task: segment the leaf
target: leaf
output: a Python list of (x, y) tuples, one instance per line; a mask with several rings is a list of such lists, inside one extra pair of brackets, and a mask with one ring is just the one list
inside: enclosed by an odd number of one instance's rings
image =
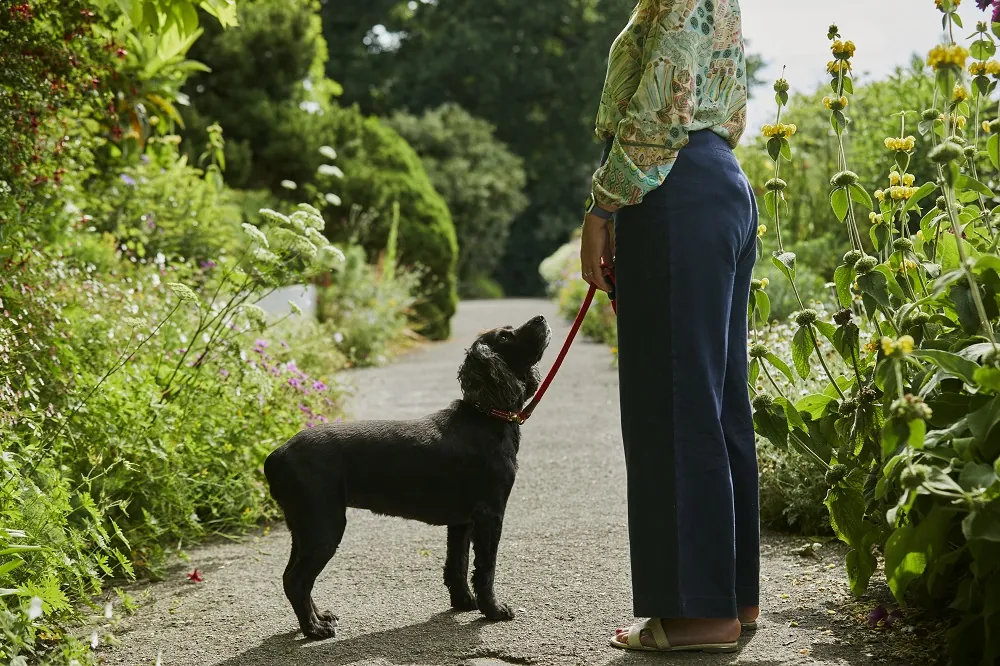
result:
[(782, 149), (781, 140), (779, 137), (773, 137), (768, 140), (766, 146), (767, 152), (773, 161), (778, 161)]
[(874, 299), (878, 304), (884, 307), (889, 307), (888, 281), (884, 274), (878, 271), (873, 271), (857, 278), (858, 284), (862, 292)]
[(15, 569), (21, 566), (25, 563), (23, 559), (19, 558), (14, 558), (7, 562), (0, 564), (0, 578), (6, 575)]
[(852, 301), (851, 287), (855, 278), (855, 274), (853, 266), (841, 265), (835, 270), (834, 279), (836, 286), (838, 298), (841, 307), (849, 307)]
[(998, 480), (993, 466), (981, 463), (969, 463), (964, 466), (959, 476), (959, 485), (968, 491), (976, 491), (988, 488)]
[(770, 190), (765, 193), (764, 198), (765, 208), (769, 217), (773, 220), (776, 216), (777, 204), (779, 193), (774, 190)]
[(774, 398), (774, 403), (782, 408), (786, 418), (786, 422), (793, 428), (798, 427), (804, 433), (808, 433), (808, 429), (804, 421), (799, 413), (793, 405), (785, 398), (781, 397)]
[(819, 420), (823, 415), (828, 405), (836, 400), (832, 397), (822, 394), (813, 394), (800, 399), (795, 405), (797, 410), (808, 414), (814, 420)]
[(756, 385), (760, 372), (760, 361), (758, 358), (754, 358), (749, 362), (748, 373), (748, 383), (751, 385)]
[(796, 255), (791, 252), (784, 252), (782, 253), (776, 253), (772, 258), (772, 264), (781, 271), (790, 282), (794, 282), (795, 270), (795, 263)]
[(847, 554), (845, 565), (848, 576), (848, 580), (852, 593), (856, 596), (860, 596), (864, 594), (867, 589), (870, 580), (876, 569), (877, 562), (874, 556), (869, 552), (866, 553), (858, 550), (852, 550)]
[(967, 540), (980, 540), (992, 542), (1000, 542), (1000, 506), (996, 500), (987, 505), (974, 510), (962, 520), (962, 531)]
[(921, 186), (905, 203), (901, 210), (900, 217), (905, 216), (910, 209), (917, 206), (921, 201), (937, 189), (937, 185), (931, 181)]
[(835, 188), (831, 194), (830, 200), (833, 210), (839, 221), (843, 222), (847, 216), (849, 205), (848, 191), (844, 188)]
[(828, 340), (829, 340), (832, 345), (836, 346), (835, 337), (837, 328), (833, 325), (827, 322), (817, 321), (812, 325)]
[(760, 436), (764, 437), (776, 446), (782, 449), (787, 449), (788, 430), (788, 426), (783, 413), (775, 413), (774, 408), (772, 407), (766, 410), (758, 410), (754, 412), (753, 419), (756, 431)]
[(771, 307), (770, 304), (770, 300), (767, 294), (762, 290), (755, 291), (755, 298), (757, 309), (763, 322), (768, 322), (770, 318)]
[(812, 353), (814, 347), (808, 327), (800, 327), (796, 332), (793, 338), (791, 347), (792, 351), (793, 363), (799, 376), (804, 379), (808, 377), (810, 373), (810, 369), (809, 358)]
[(782, 137), (780, 140), (780, 154), (785, 160), (790, 162), (792, 159), (790, 144), (787, 138)]
[(993, 428), (1000, 420), (1000, 398), (994, 397), (984, 406), (970, 413), (967, 417), (967, 422), (972, 435), (979, 441), (984, 441), (987, 437)]
[(913, 544), (915, 528), (907, 525), (896, 529), (886, 542), (885, 549), (885, 571), (888, 585), (895, 598), (901, 602), (907, 586), (925, 571), (927, 563), (925, 553), (914, 550)]
[(857, 203), (865, 206), (870, 210), (874, 210), (872, 199), (865, 189), (860, 184), (852, 184), (849, 186), (850, 192), (850, 198)]
[(957, 354), (941, 350), (929, 349), (917, 349), (911, 354), (916, 358), (929, 360), (943, 370), (949, 375), (961, 379), (971, 386), (976, 386), (974, 375), (979, 366), (975, 363), (964, 358)]
[(955, 186), (958, 189), (970, 190), (989, 198), (993, 198), (993, 193), (986, 185), (975, 179), (966, 175), (961, 175), (956, 179)]
[(996, 52), (996, 46), (991, 40), (983, 39), (976, 40), (971, 46), (970, 51), (971, 57), (976, 60), (987, 60), (993, 56)]
[(874, 270), (880, 272), (886, 279), (887, 286), (891, 294), (901, 300), (906, 300), (906, 296), (898, 282), (889, 267), (884, 264), (880, 264), (876, 266)]
[(769, 352), (764, 358), (773, 366), (785, 375), (791, 383), (795, 382), (794, 376), (786, 363), (783, 361), (773, 353)]
[(990, 391), (994, 393), (1000, 393), (1000, 369), (989, 367), (979, 367), (974, 374), (975, 385), (981, 390)]
[(991, 163), (995, 169), (1000, 169), (1000, 135), (994, 133), (989, 139), (987, 143), (987, 153)]

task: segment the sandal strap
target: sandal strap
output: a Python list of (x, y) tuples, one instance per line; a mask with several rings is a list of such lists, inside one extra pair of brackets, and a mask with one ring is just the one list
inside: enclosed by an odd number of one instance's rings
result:
[(654, 639), (656, 646), (659, 650), (668, 650), (671, 646), (664, 629), (662, 622), (659, 618), (647, 620), (647, 623)]
[(651, 618), (631, 625), (629, 630), (627, 643), (630, 648), (637, 649), (646, 648), (641, 642), (641, 632), (645, 630), (649, 631), (654, 641), (655, 646), (657, 650), (668, 650), (671, 646), (659, 618)]

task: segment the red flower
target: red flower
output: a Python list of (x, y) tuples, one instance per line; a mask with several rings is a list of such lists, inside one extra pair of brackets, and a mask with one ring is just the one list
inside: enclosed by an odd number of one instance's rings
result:
[(193, 572), (186, 575), (189, 580), (196, 583), (203, 582), (203, 578), (196, 567)]

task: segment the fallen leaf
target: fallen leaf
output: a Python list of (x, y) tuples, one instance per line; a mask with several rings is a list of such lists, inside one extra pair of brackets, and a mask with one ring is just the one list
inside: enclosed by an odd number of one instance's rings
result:
[(188, 574), (187, 575), (188, 580), (196, 583), (204, 581), (198, 569), (196, 567), (193, 572)]

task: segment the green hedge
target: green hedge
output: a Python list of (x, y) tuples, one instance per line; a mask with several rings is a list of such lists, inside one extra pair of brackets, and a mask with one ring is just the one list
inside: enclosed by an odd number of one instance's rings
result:
[(446, 203), (434, 189), (416, 153), (398, 134), (374, 117), (365, 117), (355, 108), (335, 110), (332, 114), (329, 142), (338, 149), (337, 163), (347, 176), (335, 182), (336, 191), (342, 201), (332, 214), (347, 217), (353, 205), (380, 212), (363, 241), (370, 252), (378, 252), (386, 247), (393, 203), (398, 202), (400, 208), (399, 241), (399, 262), (404, 265), (418, 265), (425, 270), (421, 286), (422, 297), (414, 306), (418, 332), (433, 339), (446, 339), (450, 331), (450, 321), (457, 304), (456, 278), (458, 250), (455, 229)]

